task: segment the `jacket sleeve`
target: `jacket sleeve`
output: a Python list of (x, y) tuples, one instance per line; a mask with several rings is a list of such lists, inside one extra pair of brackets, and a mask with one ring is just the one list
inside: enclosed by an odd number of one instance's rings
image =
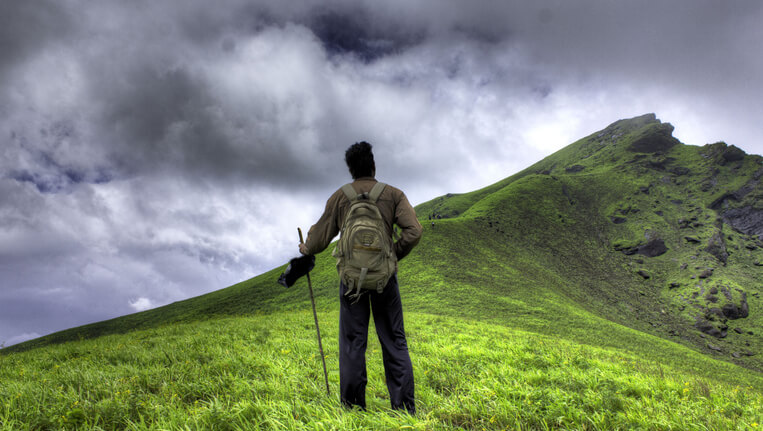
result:
[(406, 196), (401, 192), (401, 198), (397, 204), (395, 210), (395, 222), (402, 230), (400, 239), (395, 244), (395, 252), (398, 260), (400, 260), (410, 253), (410, 252), (418, 243), (422, 235), (423, 229), (416, 216), (415, 211), (409, 202)]
[(309, 230), (305, 243), (308, 250), (308, 254), (313, 255), (317, 254), (326, 249), (333, 239), (339, 232), (340, 228), (338, 224), (338, 193), (336, 193), (328, 199), (324, 212), (320, 218)]

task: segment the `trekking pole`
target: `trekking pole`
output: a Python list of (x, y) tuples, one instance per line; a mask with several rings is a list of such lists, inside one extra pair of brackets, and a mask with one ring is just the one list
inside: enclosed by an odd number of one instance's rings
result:
[[(316, 309), (313, 291), (310, 277), (309, 272), (306, 274), (309, 290), (310, 296), (317, 334), (319, 349), (322, 361), (325, 381), (327, 391), (327, 395), (331, 395), (330, 394), (325, 357), (323, 351), (321, 338)], [(298, 226), (298, 231), (299, 235), (300, 243), (304, 243), (301, 229)]]

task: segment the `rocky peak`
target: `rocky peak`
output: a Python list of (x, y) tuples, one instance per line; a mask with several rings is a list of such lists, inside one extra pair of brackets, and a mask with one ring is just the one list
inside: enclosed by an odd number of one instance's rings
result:
[(659, 153), (667, 151), (672, 147), (680, 143), (672, 134), (674, 127), (669, 123), (662, 123), (658, 121), (643, 128), (628, 147), (627, 149), (632, 152), (645, 153)]
[(628, 119), (622, 119), (615, 122), (611, 124), (604, 129), (605, 131), (615, 129), (620, 129), (626, 132), (632, 131), (653, 123), (660, 123), (660, 119), (659, 121), (654, 113), (650, 113)]

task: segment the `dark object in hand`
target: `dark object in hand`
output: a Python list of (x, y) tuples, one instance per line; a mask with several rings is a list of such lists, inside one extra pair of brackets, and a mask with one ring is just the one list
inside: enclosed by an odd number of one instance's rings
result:
[(315, 267), (315, 255), (305, 255), (303, 256), (291, 259), (285, 271), (280, 276), (277, 282), (287, 288), (292, 286), (298, 279), (307, 274)]

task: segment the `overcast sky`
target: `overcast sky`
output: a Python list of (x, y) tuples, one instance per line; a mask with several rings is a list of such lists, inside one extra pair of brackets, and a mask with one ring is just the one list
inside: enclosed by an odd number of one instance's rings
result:
[(403, 189), (414, 205), (449, 192), (468, 192), (501, 179), (614, 121), (650, 112), (676, 126), (675, 135), (686, 144), (699, 145), (723, 140), (750, 153), (763, 154), (760, 120), (763, 113), (763, 2), (702, 0), (666, 1), (463, 1), (459, 0), (323, 1), (272, 0), (211, 2), (206, 0), (150, 1), (0, 1), (0, 342), (8, 345), (62, 329), (130, 313), (222, 288), (280, 265), (296, 254), (296, 226), (306, 229), (319, 217), (328, 196), (350, 178), (342, 160), (345, 148), (363, 139), (374, 144), (379, 179)]

